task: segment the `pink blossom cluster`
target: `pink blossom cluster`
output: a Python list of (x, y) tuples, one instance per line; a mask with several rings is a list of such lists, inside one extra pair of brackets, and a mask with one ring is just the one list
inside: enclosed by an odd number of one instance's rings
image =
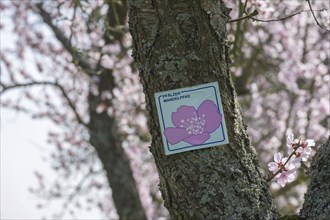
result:
[[(66, 93), (65, 99), (55, 87), (24, 88), (17, 98), (1, 97), (2, 106), (21, 112), (28, 113), (39, 119), (49, 118), (58, 128), (58, 132), (50, 131), (49, 142), (55, 147), (49, 160), (56, 174), (65, 177), (65, 181), (55, 182), (53, 186), (40, 181), (40, 189), (35, 190), (39, 195), (45, 194), (47, 199), (53, 197), (68, 188), (66, 184), (76, 185), (77, 174), (87, 177), (80, 189), (89, 193), (78, 193), (69, 210), (78, 201), (81, 207), (89, 209), (95, 206), (108, 219), (118, 218), (111, 199), (111, 193), (104, 172), (97, 172), (102, 166), (89, 142), (89, 135), (85, 127), (79, 124), (74, 115), (80, 115), (83, 122), (89, 122), (87, 99), (89, 92), (101, 99), (96, 110), (99, 114), (105, 112), (116, 118), (120, 132), (119, 139), (123, 139), (122, 145), (130, 160), (141, 198), (149, 219), (166, 216), (164, 208), (159, 208), (160, 194), (157, 186), (158, 178), (152, 157), (148, 150), (150, 139), (147, 126), (146, 110), (143, 92), (131, 56), (131, 38), (125, 27), (117, 27), (126, 33), (122, 43), (108, 43), (103, 39), (110, 2), (101, 0), (82, 1), (79, 7), (74, 7), (74, 1), (59, 0), (47, 2), (44, 6), (51, 16), (54, 23), (71, 42), (80, 54), (85, 56), (92, 67), (100, 65), (104, 69), (112, 70), (116, 85), (112, 90), (97, 90), (102, 81), (98, 72), (87, 75), (72, 62), (72, 58), (38, 14), (34, 1), (0, 1), (0, 8), (3, 15), (0, 24), (1, 33), (12, 32), (9, 37), (4, 38), (6, 43), (2, 45), (0, 64), (2, 70), (1, 83), (11, 85), (34, 81), (57, 81)], [(245, 118), (252, 144), (256, 148), (262, 167), (266, 167), (273, 150), (282, 151), (281, 146), (285, 146), (286, 133), (294, 133), (304, 136), (312, 136), (320, 143), (329, 135), (330, 116), (329, 69), (328, 61), (330, 46), (326, 32), (316, 25), (309, 10), (280, 22), (261, 22), (247, 19), (229, 24), (228, 42), (231, 47), (233, 77)], [(256, 18), (266, 20), (282, 18), (301, 10), (308, 9), (307, 3), (295, 1), (274, 1), (252, 0), (246, 2), (245, 11), (249, 14), (256, 9), (259, 13)], [(306, 189), (306, 183), (299, 186), (274, 196), (279, 210), (293, 207), (298, 211), (300, 198)], [(289, 170), (296, 161), (305, 161), (310, 155), (311, 143), (306, 140), (307, 146), (296, 148), (290, 145), (289, 156), (294, 152), (287, 165), (281, 154), (277, 154), (276, 164), (281, 162), (285, 169)], [(327, 13), (330, 9), (327, 1), (313, 1), (313, 9), (328, 9), (315, 11), (320, 23), (329, 25)], [(243, 1), (226, 1), (227, 6), (233, 9), (230, 15), (232, 19), (245, 16), (239, 12), (243, 5)], [(296, 175), (281, 169), (276, 165), (277, 177), (290, 179)], [(75, 107), (76, 114), (72, 110), (67, 100)], [(37, 178), (48, 182), (47, 175), (42, 178)], [(82, 198), (87, 198), (84, 205)], [(114, 105), (108, 106), (110, 100)], [(273, 187), (272, 191), (279, 190)]]
[[(133, 63), (131, 46), (132, 40), (125, 26), (118, 26), (119, 30), (125, 32), (122, 42), (105, 42), (104, 37), (106, 16), (108, 15), (110, 2), (101, 0), (89, 1), (83, 1), (77, 8), (72, 1), (56, 0), (43, 5), (44, 9), (51, 16), (53, 23), (69, 41), (90, 67), (102, 70), (88, 72), (76, 65), (72, 56), (54, 35), (53, 31), (47, 24), (42, 22), (35, 2), (27, 1), (0, 1), (0, 7), (3, 17), (0, 26), (1, 35), (6, 43), (1, 49), (0, 65), (2, 69), (0, 90), (5, 86), (45, 81), (56, 82), (64, 90), (60, 90), (55, 86), (42, 85), (27, 87), (19, 93), (20, 99), (15, 96), (1, 96), (1, 106), (29, 114), (35, 119), (49, 119), (56, 125), (49, 130), (48, 142), (53, 147), (47, 158), (54, 174), (63, 177), (55, 180), (48, 179), (48, 174), (39, 179), (37, 175), (38, 185), (31, 187), (30, 192), (37, 195), (47, 195), (45, 201), (41, 199), (39, 208), (43, 207), (54, 198), (61, 202), (65, 205), (65, 198), (78, 183), (77, 177), (82, 178), (84, 183), (79, 186), (80, 190), (72, 199), (70, 204), (65, 207), (65, 215), (73, 215), (70, 213), (81, 209), (86, 210), (100, 211), (104, 219), (117, 219), (118, 216), (112, 200), (111, 191), (100, 161), (89, 141), (90, 137), (87, 128), (82, 124), (89, 124), (89, 107), (87, 99), (89, 94), (100, 97), (96, 109), (97, 114), (106, 113), (115, 119), (118, 126), (118, 138), (129, 159), (140, 196), (148, 219), (154, 219), (160, 216), (167, 216), (167, 210), (157, 202), (162, 201), (158, 186), (158, 175), (149, 149), (150, 143), (150, 136), (147, 125), (146, 105), (144, 96), (136, 68)], [(115, 86), (111, 89), (99, 90), (101, 84), (105, 84), (100, 76), (102, 71), (112, 72)], [(54, 215), (61, 214), (60, 210), (50, 214)], [(83, 123), (79, 123), (76, 116), (79, 116)]]
[(286, 145), (288, 149), (289, 157), (282, 157), (281, 153), (275, 153), (274, 158), (274, 162), (268, 163), (268, 167), (271, 172), (273, 172), (273, 176), (269, 179), (273, 179), (277, 180), (278, 185), (279, 184), (283, 187), (288, 183), (292, 182), (295, 178), (296, 172), (296, 165), (302, 161), (307, 161), (312, 151), (311, 147), (315, 146), (315, 141), (312, 139), (303, 140), (298, 139), (294, 139), (294, 134), (288, 135)]
[[(330, 53), (330, 46), (326, 31), (320, 28), (316, 23), (306, 1), (265, 1), (261, 0), (241, 1), (232, 0), (225, 3), (232, 10), (230, 14), (232, 20), (251, 13), (256, 9), (259, 13), (255, 18), (263, 20), (270, 20), (287, 17), (301, 10), (305, 11), (280, 22), (263, 22), (250, 19), (233, 22), (228, 25), (228, 42), (231, 47), (232, 64), (231, 69), (236, 88), (252, 145), (255, 146), (263, 172), (268, 172), (268, 164), (275, 152), (286, 152), (286, 135), (293, 132), (296, 136), (311, 137), (320, 143), (325, 142), (330, 133), (330, 101), (329, 84), (330, 80), (328, 60)], [(279, 185), (274, 182), (271, 187), (276, 205), (280, 213), (287, 215), (293, 212), (298, 212), (301, 207), (304, 195), (307, 189), (307, 185), (303, 177), (298, 175), (292, 185), (300, 183), (295, 187), (283, 191)], [(313, 1), (313, 8), (319, 22), (329, 30), (328, 14), (330, 9), (329, 1)], [(240, 10), (246, 4), (245, 10)]]

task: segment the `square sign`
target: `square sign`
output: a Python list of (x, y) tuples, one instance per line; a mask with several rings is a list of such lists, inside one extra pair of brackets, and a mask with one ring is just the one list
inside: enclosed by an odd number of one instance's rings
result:
[(217, 82), (205, 84), (190, 87), (155, 93), (155, 96), (163, 143), (166, 155), (216, 146), (227, 144), (229, 143), (225, 121), (221, 101), (219, 88)]

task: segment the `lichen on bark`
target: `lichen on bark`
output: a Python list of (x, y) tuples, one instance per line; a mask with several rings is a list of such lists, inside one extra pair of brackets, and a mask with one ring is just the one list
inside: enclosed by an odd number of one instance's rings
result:
[(310, 179), (310, 183), (307, 192), (305, 196), (305, 201), (302, 208), (300, 212), (300, 216), (305, 219), (318, 220), (325, 220), (329, 219), (330, 215), (330, 135), (327, 141), (317, 152), (313, 158), (311, 164), (309, 173)]
[[(226, 43), (226, 25), (229, 11), (221, 1), (205, 0), (201, 1), (193, 0), (167, 0), (137, 1), (131, 0), (129, 6), (129, 19), (130, 29), (133, 39), (133, 55), (138, 67), (146, 98), (152, 142), (150, 149), (155, 159), (160, 178), (160, 189), (172, 219), (278, 219), (278, 214), (273, 203), (269, 190), (269, 186), (261, 175), (258, 162), (250, 144), (229, 71), (229, 62), (228, 47)], [(187, 152), (168, 156), (164, 154), (154, 95), (155, 92), (163, 91), (201, 84), (209, 82), (218, 82), (220, 89), (223, 108), (230, 143), (228, 145)]]

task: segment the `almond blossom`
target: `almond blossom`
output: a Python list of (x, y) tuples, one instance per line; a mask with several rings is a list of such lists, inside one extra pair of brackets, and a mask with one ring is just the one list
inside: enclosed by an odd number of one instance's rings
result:
[(274, 177), (277, 181), (277, 183), (284, 187), (287, 182), (291, 182), (294, 180), (296, 172), (295, 170), (295, 166), (288, 160), (290, 159), (285, 157), (283, 158), (281, 154), (282, 153), (276, 153), (274, 156), (274, 161), (276, 162), (270, 162), (268, 165), (270, 171), (272, 171), (275, 176)]
[(312, 151), (311, 147), (316, 145), (314, 139), (309, 139), (301, 141), (301, 139), (294, 139), (294, 134), (290, 134), (287, 136), (287, 140), (286, 144), (289, 149), (288, 150), (289, 156), (283, 158), (280, 152), (274, 155), (274, 162), (267, 163), (269, 170), (273, 172), (273, 176), (267, 180), (275, 179), (283, 188), (287, 182), (291, 182), (294, 180), (296, 172), (294, 163), (297, 163), (301, 161), (307, 161)]
[(286, 171), (284, 171), (281, 172), (274, 178), (277, 179), (277, 183), (281, 185), (283, 188), (289, 181), (289, 183), (293, 181), (295, 178), (296, 170), (294, 169)]
[(312, 150), (311, 147), (315, 146), (315, 140), (311, 139), (309, 139), (302, 141), (295, 139), (294, 138), (293, 134), (289, 134), (287, 138), (287, 143), (288, 151), (289, 155), (294, 154), (293, 162), (297, 163), (298, 162), (303, 161), (307, 161), (307, 160), (311, 154)]

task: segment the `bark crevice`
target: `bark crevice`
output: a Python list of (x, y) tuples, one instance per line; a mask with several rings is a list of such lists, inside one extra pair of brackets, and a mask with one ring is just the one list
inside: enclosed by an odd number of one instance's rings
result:
[(313, 220), (315, 219), (320, 220), (324, 220), (329, 219), (330, 213), (330, 151), (330, 137), (329, 135), (327, 142), (317, 151), (312, 160), (310, 169), (309, 173), (310, 179), (310, 183), (306, 194), (305, 195), (305, 201), (302, 208), (300, 212), (300, 216), (308, 220)]
[[(155, 159), (160, 178), (160, 189), (172, 219), (277, 219), (278, 215), (269, 192), (269, 186), (262, 177), (257, 159), (250, 145), (235, 92), (229, 72), (230, 59), (228, 53), (228, 47), (225, 43), (226, 39), (226, 32), (225, 25), (228, 19), (228, 10), (222, 2), (189, 0), (171, 1), (154, 1), (153, 10), (159, 11), (152, 16), (157, 16), (158, 27), (152, 30), (145, 26), (144, 19), (149, 19), (144, 10), (152, 7), (145, 2), (131, 0), (129, 6), (130, 14), (129, 18), (130, 30), (134, 40), (134, 58), (139, 68), (140, 76), (146, 96), (147, 107), (150, 117), (150, 126), (152, 138), (151, 151)], [(230, 144), (222, 146), (165, 156), (162, 143), (154, 95), (155, 92), (163, 91), (201, 84), (208, 82), (219, 82), (221, 96)], [(152, 45), (148, 53), (144, 53), (146, 45)]]

